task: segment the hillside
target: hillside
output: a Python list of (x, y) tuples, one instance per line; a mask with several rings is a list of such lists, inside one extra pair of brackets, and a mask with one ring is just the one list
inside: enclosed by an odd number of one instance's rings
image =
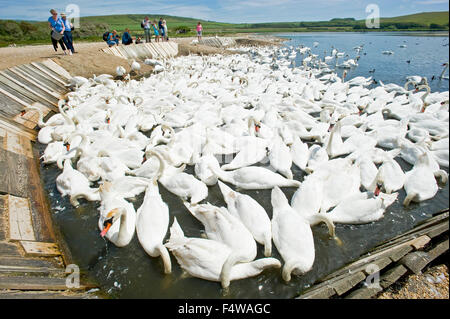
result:
[[(250, 23), (233, 24), (219, 22), (199, 20), (191, 18), (165, 15), (149, 15), (151, 20), (157, 20), (161, 17), (166, 20), (169, 30), (169, 37), (178, 36), (194, 36), (197, 22), (201, 21), (204, 28), (204, 35), (223, 35), (237, 33), (288, 32), (335, 31), (378, 31), (366, 29), (364, 20), (356, 20), (352, 18), (336, 18), (328, 21), (306, 22), (284, 22)], [(80, 22), (82, 27), (74, 32), (74, 38), (78, 41), (98, 41), (105, 31), (116, 29), (120, 34), (128, 27), (134, 36), (144, 34), (139, 24), (146, 14), (127, 14), (125, 15), (113, 15), (82, 17)], [(448, 30), (449, 12), (428, 12), (389, 18), (381, 18), (380, 31), (389, 31)], [(36, 22), (0, 20), (0, 46), (6, 46), (12, 43), (21, 44), (47, 43), (49, 39), (49, 30), (46, 22)]]

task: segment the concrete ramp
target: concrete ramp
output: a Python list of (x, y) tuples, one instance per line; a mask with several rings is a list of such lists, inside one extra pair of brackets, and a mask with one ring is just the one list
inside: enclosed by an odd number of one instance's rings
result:
[(235, 40), (233, 38), (227, 37), (215, 37), (211, 38), (205, 38), (199, 41), (198, 43), (202, 45), (205, 45), (219, 48), (231, 46), (236, 44)]
[(102, 49), (103, 52), (117, 56), (125, 59), (129, 59), (142, 60), (146, 58), (167, 58), (176, 56), (178, 53), (178, 44), (174, 42), (169, 41), (167, 42), (155, 42), (138, 44), (124, 45), (109, 47)]

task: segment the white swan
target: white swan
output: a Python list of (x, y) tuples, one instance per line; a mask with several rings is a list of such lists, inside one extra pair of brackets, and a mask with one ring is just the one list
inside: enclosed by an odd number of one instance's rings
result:
[(291, 281), (291, 274), (301, 275), (311, 270), (315, 259), (315, 252), (313, 236), (309, 223), (291, 208), (285, 196), (279, 188), (275, 187), (272, 191), (272, 203), (273, 209), (272, 226), (273, 240), (276, 247), (283, 259), (285, 263), (282, 270), (282, 278), (286, 281)]
[(244, 225), (249, 229), (256, 241), (264, 246), (264, 255), (267, 257), (271, 256), (272, 252), (272, 240), (271, 223), (266, 211), (259, 203), (250, 196), (233, 191), (230, 187), (220, 181), (218, 183), (224, 199), (227, 204), (228, 211), (233, 215), (241, 220)]
[(160, 165), (162, 174), (158, 179), (165, 188), (174, 194), (186, 200), (190, 198), (191, 203), (195, 204), (205, 199), (208, 195), (208, 189), (206, 185), (201, 181), (197, 179), (193, 176), (188, 174), (181, 171), (184, 170), (184, 166), (180, 169), (173, 169), (166, 167), (168, 166), (158, 151), (152, 151), (147, 154), (154, 156), (160, 161)]
[(62, 196), (70, 195), (70, 201), (73, 206), (79, 206), (78, 198), (85, 198), (90, 201), (99, 201), (100, 197), (98, 189), (94, 189), (90, 188), (90, 182), (83, 174), (76, 170), (72, 167), (70, 159), (66, 159), (64, 162), (64, 167), (63, 171), (56, 179), (56, 185), (58, 190)]
[(156, 180), (148, 184), (143, 203), (137, 211), (136, 222), (136, 231), (139, 241), (146, 252), (148, 254), (153, 257), (161, 256), (164, 264), (164, 271), (166, 274), (171, 273), (171, 262), (169, 254), (166, 247), (163, 244), (163, 240), (167, 232), (169, 223), (169, 209), (167, 205), (161, 198)]
[(204, 225), (206, 234), (208, 238), (224, 243), (231, 248), (232, 252), (228, 257), (223, 266), (221, 273), (221, 281), (223, 289), (228, 287), (230, 282), (230, 273), (233, 266), (237, 263), (253, 261), (257, 253), (257, 247), (252, 235), (249, 231), (239, 219), (231, 214), (223, 207), (217, 207), (210, 204), (192, 205), (186, 202), (184, 202), (190, 213)]
[(412, 170), (408, 171), (405, 175), (404, 188), (407, 194), (403, 204), (408, 207), (411, 201), (420, 202), (434, 197), (438, 190), (438, 186), (436, 182), (435, 177), (432, 170), (429, 169), (429, 158), (426, 153), (418, 158), (418, 159)]
[[(170, 229), (170, 239), (165, 245), (175, 257), (183, 270), (192, 276), (215, 282), (220, 282), (223, 265), (227, 260), (232, 252), (231, 248), (224, 244), (215, 240), (199, 238), (186, 238), (175, 217), (174, 222)], [(231, 268), (229, 280), (232, 281), (252, 277), (258, 275), (264, 270), (270, 268), (281, 268), (280, 262), (274, 258), (263, 258), (254, 261), (236, 264)]]
[(232, 171), (223, 171), (215, 165), (208, 165), (212, 171), (222, 180), (243, 189), (270, 189), (275, 186), (286, 187), (296, 187), (300, 186), (300, 182), (287, 179), (280, 175), (262, 167), (245, 167)]

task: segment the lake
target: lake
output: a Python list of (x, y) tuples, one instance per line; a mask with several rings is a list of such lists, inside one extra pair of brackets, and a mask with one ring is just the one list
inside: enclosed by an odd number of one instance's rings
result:
[[(185, 276), (172, 255), (173, 274), (164, 275), (161, 258), (151, 258), (144, 252), (136, 236), (127, 247), (119, 248), (99, 237), (97, 203), (82, 201), (78, 209), (71, 206), (67, 197), (62, 198), (56, 188), (55, 179), (61, 173), (55, 165), (41, 166), (41, 175), (52, 207), (54, 219), (65, 239), (76, 263), (113, 298), (292, 298), (317, 280), (351, 261), (380, 243), (414, 227), (419, 222), (430, 217), (435, 212), (449, 207), (449, 186), (442, 187), (433, 199), (413, 205), (406, 209), (402, 205), (405, 194), (403, 188), (399, 193), (398, 201), (388, 208), (383, 219), (377, 222), (363, 225), (336, 225), (336, 232), (344, 245), (338, 246), (335, 241), (329, 239), (326, 227), (322, 224), (313, 227), (316, 255), (313, 269), (304, 276), (294, 276), (289, 283), (283, 282), (280, 269), (267, 270), (257, 277), (232, 282), (228, 294), (224, 296), (219, 283)], [(290, 46), (306, 45), (312, 48), (312, 52), (323, 57), (325, 49), (330, 54), (332, 45), (340, 51), (344, 51), (352, 57), (356, 56), (353, 47), (364, 44), (358, 68), (350, 71), (348, 78), (373, 75), (376, 80), (403, 85), (407, 75), (427, 76), (433, 91), (448, 91), (448, 80), (431, 81), (431, 77), (440, 75), (443, 63), (448, 61), (448, 47), (442, 45), (448, 43), (448, 37), (410, 36), (398, 33), (303, 33), (299, 34), (277, 34), (291, 39), (284, 44)], [(170, 226), (175, 216), (188, 237), (202, 237), (202, 225), (189, 214), (180, 199), (160, 186), (160, 193), (170, 209)], [(251, 195), (266, 209), (271, 218), (272, 210), (269, 190), (241, 192)], [(208, 201), (215, 205), (225, 205), (219, 189), (216, 185), (209, 188)], [(303, 172), (293, 165), (295, 179), (303, 181)], [(284, 188), (289, 201), (296, 189)], [(132, 203), (138, 209), (143, 199), (143, 194)], [(404, 170), (409, 170), (412, 166), (398, 159)], [(383, 50), (394, 50), (394, 55), (382, 55)], [(263, 257), (263, 248), (258, 244), (258, 258)], [(274, 247), (273, 257), (282, 260)], [(35, 145), (42, 153), (46, 145)], [(187, 173), (193, 173), (193, 167), (187, 167)], [(299, 66), (302, 58), (298, 54), (297, 58)], [(313, 49), (316, 40), (320, 44)], [(403, 44), (407, 44), (407, 48), (399, 48)], [(375, 68), (375, 74), (367, 73)], [(412, 59), (410, 65), (405, 61)]]

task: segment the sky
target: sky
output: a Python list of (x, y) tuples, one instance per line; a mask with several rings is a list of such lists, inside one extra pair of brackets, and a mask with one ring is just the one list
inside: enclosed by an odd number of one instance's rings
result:
[(109, 1), (77, 0), (61, 1), (41, 0), (24, 0), (18, 1), (0, 0), (0, 19), (31, 20), (46, 21), (50, 15), (49, 10), (53, 8), (60, 12), (69, 13), (68, 5), (73, 4), (77, 5), (81, 16), (88, 16), (118, 14), (161, 14), (195, 18), (219, 22), (238, 23), (310, 21), (318, 21), (329, 20), (333, 18), (349, 18), (364, 19), (371, 13), (366, 13), (366, 7), (370, 4), (378, 5), (381, 17), (390, 17), (422, 12), (437, 11), (448, 11), (449, 5), (449, 0), (324, 0), (190, 0), (113, 0)]

